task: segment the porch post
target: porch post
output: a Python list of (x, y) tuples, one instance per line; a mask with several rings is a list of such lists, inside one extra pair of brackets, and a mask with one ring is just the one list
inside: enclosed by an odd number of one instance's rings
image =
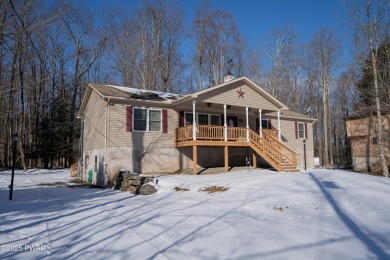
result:
[(249, 114), (248, 116), (249, 109), (250, 108), (246, 107), (246, 132), (247, 142), (249, 142)]
[(228, 147), (226, 144), (224, 147), (224, 171), (227, 172), (228, 172), (229, 167), (228, 164)]
[(261, 138), (262, 136), (262, 109), (259, 109), (259, 134)]
[(224, 140), (227, 141), (227, 114), (226, 112), (227, 106), (228, 105), (224, 104)]
[(252, 155), (253, 169), (257, 169), (257, 159), (255, 151), (254, 153), (253, 151)]
[(193, 174), (195, 174), (196, 176), (197, 172), (197, 146), (195, 145), (193, 145)]
[(192, 103), (193, 107), (193, 128), (192, 126), (193, 130), (193, 141), (196, 141), (196, 116), (195, 107), (196, 103), (195, 98)]
[(278, 136), (280, 142), (281, 140), (281, 135), (280, 120), (280, 109), (277, 113), (278, 121)]

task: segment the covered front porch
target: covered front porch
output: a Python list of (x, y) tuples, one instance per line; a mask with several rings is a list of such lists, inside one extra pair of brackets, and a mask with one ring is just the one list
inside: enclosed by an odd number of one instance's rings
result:
[[(174, 107), (179, 111), (179, 128), (175, 129), (175, 147), (184, 147), (192, 146), (193, 173), (196, 174), (198, 146), (207, 146), (224, 147), (224, 166), (226, 172), (229, 168), (228, 157), (230, 147), (247, 147), (253, 149), (252, 163), (256, 168), (256, 153), (278, 171), (296, 169), (296, 153), (281, 142), (281, 134), (280, 113), (286, 106), (274, 98), (246, 77), (226, 82), (214, 87), (186, 96), (175, 102)], [(269, 113), (274, 113), (271, 117)]]

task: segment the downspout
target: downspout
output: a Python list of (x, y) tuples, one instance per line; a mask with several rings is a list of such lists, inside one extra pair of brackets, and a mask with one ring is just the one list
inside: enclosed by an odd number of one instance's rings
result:
[(108, 176), (107, 168), (108, 164), (108, 154), (107, 150), (108, 144), (108, 140), (107, 136), (108, 132), (108, 124), (109, 112), (110, 112), (109, 108), (110, 98), (108, 98), (106, 106), (105, 117), (105, 158), (103, 163), (104, 165), (104, 177), (105, 175), (104, 185), (107, 186)]
[(79, 150), (80, 148), (79, 157), (80, 155), (79, 162), (78, 172), (78, 176), (82, 181), (84, 178), (84, 170), (83, 172), (84, 164), (83, 159), (84, 153), (84, 149), (83, 151), (84, 146), (83, 141), (84, 143), (84, 114), (81, 118), (80, 123), (80, 136), (81, 140), (80, 141), (80, 145)]

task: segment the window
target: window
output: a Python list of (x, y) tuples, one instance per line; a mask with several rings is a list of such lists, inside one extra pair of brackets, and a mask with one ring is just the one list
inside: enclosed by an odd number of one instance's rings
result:
[(305, 139), (305, 128), (304, 123), (299, 123), (297, 124), (298, 126), (298, 138), (301, 139)]
[(95, 155), (94, 162), (94, 171), (97, 172), (98, 170), (98, 157), (99, 156)]
[[(200, 114), (196, 114), (196, 123), (199, 125), (210, 125), (221, 126), (221, 117), (220, 115), (206, 114), (202, 114), (198, 113)], [(187, 112), (185, 114), (185, 124), (186, 126), (194, 124), (193, 123), (193, 113)]]
[(269, 129), (270, 128), (268, 124), (268, 119), (262, 119), (261, 121), (261, 125), (262, 129)]
[(134, 131), (154, 131), (156, 132), (161, 131), (161, 110), (145, 108), (134, 108), (133, 111), (134, 117), (133, 115), (134, 125), (133, 127)]
[(210, 125), (219, 126), (221, 126), (221, 116), (217, 115), (210, 115)]
[(378, 136), (376, 136), (372, 138), (372, 144), (378, 144)]
[(134, 108), (134, 130), (139, 131), (146, 131), (147, 129), (147, 109), (144, 109)]
[(149, 131), (161, 131), (161, 111), (155, 110), (149, 110)]
[(193, 114), (191, 113), (185, 113), (185, 125), (192, 125), (193, 123)]
[(209, 115), (207, 114), (198, 114), (198, 124), (201, 125), (209, 125)]

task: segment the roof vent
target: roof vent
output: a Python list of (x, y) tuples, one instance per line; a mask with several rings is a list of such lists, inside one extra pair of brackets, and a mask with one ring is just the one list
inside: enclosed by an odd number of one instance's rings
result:
[(230, 71), (229, 69), (228, 72), (224, 75), (223, 80), (223, 82), (227, 82), (234, 79), (235, 78), (234, 76)]

